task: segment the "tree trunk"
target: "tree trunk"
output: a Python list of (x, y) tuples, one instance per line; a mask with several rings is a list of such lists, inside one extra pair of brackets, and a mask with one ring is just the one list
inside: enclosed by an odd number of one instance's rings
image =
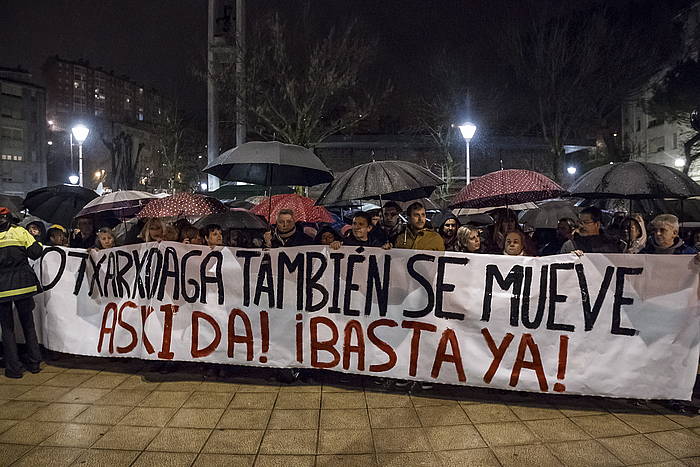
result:
[(685, 163), (683, 167), (683, 174), (688, 175), (690, 167), (693, 161), (698, 158), (698, 154), (692, 155), (691, 156), (692, 148), (696, 143), (700, 141), (700, 133), (696, 133), (693, 137), (684, 143), (684, 147)]

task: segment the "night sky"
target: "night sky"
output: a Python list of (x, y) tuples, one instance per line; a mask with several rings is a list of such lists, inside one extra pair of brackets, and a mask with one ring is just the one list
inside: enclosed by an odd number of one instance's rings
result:
[[(201, 122), (206, 116), (206, 84), (192, 73), (193, 68), (200, 68), (205, 64), (207, 27), (207, 0), (0, 0), (0, 66), (27, 68), (35, 74), (35, 80), (41, 83), (40, 67), (48, 56), (57, 54), (70, 60), (87, 59), (93, 65), (127, 75), (133, 80), (155, 88), (177, 101), (184, 110)], [(486, 39), (494, 23), (504, 14), (514, 14), (512, 7), (522, 3), (505, 0), (402, 0), (313, 0), (309, 3), (315, 14), (331, 23), (353, 16), (358, 18), (362, 28), (380, 38), (377, 53), (377, 73), (391, 79), (399, 93), (409, 94), (419, 88), (431, 85), (420, 78), (420, 70), (439, 50), (446, 50), (467, 62), (472, 69), (482, 71), (487, 77), (495, 58)], [(269, 12), (278, 11), (284, 17), (293, 19), (300, 14), (304, 2), (285, 0), (248, 0), (248, 24)], [(606, 5), (629, 3), (636, 0), (609, 0)], [(578, 6), (596, 1), (580, 0)], [(675, 4), (684, 0), (663, 0)]]

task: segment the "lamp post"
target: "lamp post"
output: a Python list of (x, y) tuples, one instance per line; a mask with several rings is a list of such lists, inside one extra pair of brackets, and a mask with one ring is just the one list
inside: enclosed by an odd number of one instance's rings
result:
[(78, 141), (79, 147), (79, 184), (82, 188), (84, 186), (83, 179), (83, 161), (82, 146), (87, 137), (89, 133), (89, 129), (82, 124), (78, 124), (72, 128), (72, 134), (74, 138)]
[(465, 184), (469, 185), (470, 181), (470, 141), (473, 137), (477, 129), (477, 127), (473, 123), (467, 122), (459, 126), (460, 131), (466, 143), (465, 170)]

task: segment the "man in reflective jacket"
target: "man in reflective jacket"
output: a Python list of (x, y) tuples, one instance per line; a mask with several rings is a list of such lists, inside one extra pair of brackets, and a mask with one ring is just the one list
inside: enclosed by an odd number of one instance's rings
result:
[(5, 364), (5, 375), (10, 378), (21, 378), (24, 368), (19, 359), (15, 336), (13, 310), (12, 305), (15, 305), (25, 338), (27, 349), (27, 362), (26, 369), (32, 373), (38, 373), (40, 369), (41, 355), (33, 320), (34, 296), (38, 290), (38, 281), (28, 262), (28, 258), (37, 259), (42, 255), (42, 247), (27, 230), (12, 223), (12, 216), (8, 208), (0, 206), (0, 323)]

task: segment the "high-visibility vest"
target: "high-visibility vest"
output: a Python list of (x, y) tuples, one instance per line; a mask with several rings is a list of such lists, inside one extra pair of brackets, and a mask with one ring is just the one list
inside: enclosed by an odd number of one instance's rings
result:
[(38, 281), (33, 270), (29, 265), (28, 258), (36, 259), (41, 256), (42, 247), (28, 231), (22, 227), (12, 225), (8, 230), (0, 231), (0, 302), (14, 300), (36, 294), (38, 289)]

